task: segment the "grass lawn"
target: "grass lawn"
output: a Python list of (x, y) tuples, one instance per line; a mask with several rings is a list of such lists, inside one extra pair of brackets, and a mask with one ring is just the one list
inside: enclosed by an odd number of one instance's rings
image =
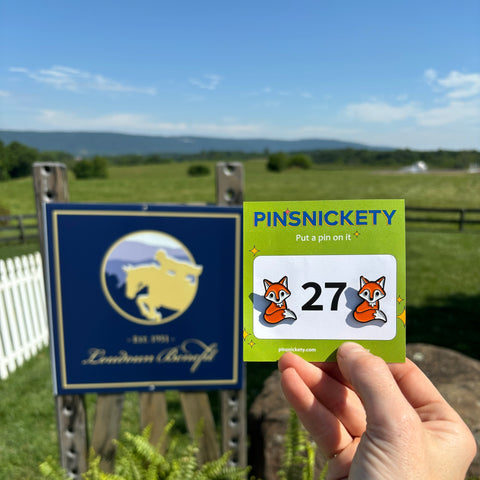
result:
[(0, 259), (5, 259), (12, 258), (16, 256), (27, 255), (39, 251), (40, 247), (38, 241), (30, 241), (23, 244), (14, 244), (12, 243), (4, 245), (0, 245)]
[(48, 352), (45, 348), (35, 358), (31, 359), (4, 381), (0, 381), (0, 422), (1, 426), (0, 441), (0, 479), (39, 479), (39, 474), (37, 468), (39, 463), (48, 455), (58, 456), (54, 406), (52, 392)]
[(480, 359), (480, 337), (478, 333), (478, 305), (480, 301), (480, 277), (477, 269), (480, 264), (480, 237), (476, 234), (444, 233), (407, 232), (407, 342), (422, 342), (440, 345), (460, 351), (472, 357)]
[[(39, 480), (38, 465), (49, 456), (58, 458), (58, 446), (54, 402), (50, 369), (49, 350), (45, 348), (19, 368), (5, 380), (0, 382), (0, 480), (11, 480), (15, 479), (32, 480)], [(139, 432), (139, 403), (138, 394), (131, 392), (125, 395), (121, 431)], [(175, 433), (180, 434), (186, 431), (181, 410), (179, 397), (177, 392), (172, 391), (167, 394), (170, 418), (175, 419)], [(86, 398), (86, 407), (89, 420), (88, 424), (91, 429), (95, 412), (96, 395), (90, 393)]]
[[(415, 175), (398, 173), (392, 170), (379, 171), (368, 169), (346, 170), (329, 170), (317, 168), (310, 170), (293, 169), (279, 173), (266, 172), (264, 159), (245, 161), (245, 199), (250, 201), (261, 200), (299, 200), (377, 198), (406, 198), (406, 206), (433, 207), (480, 208), (480, 175), (463, 173), (447, 174), (436, 173)], [(69, 172), (69, 187), (70, 201), (76, 202), (215, 202), (215, 163), (204, 162), (211, 170), (210, 175), (202, 177), (191, 177), (186, 174), (190, 162), (126, 167), (110, 167), (108, 179), (76, 180)], [(0, 205), (8, 208), (12, 214), (35, 213), (32, 178), (24, 178), (0, 183)]]
[[(409, 227), (407, 233), (407, 341), (431, 343), (453, 348), (480, 360), (480, 340), (476, 326), (480, 299), (480, 284), (477, 269), (480, 264), (480, 236), (476, 233), (438, 232), (420, 231)], [(480, 175), (457, 174), (453, 175), (436, 174), (410, 175), (389, 171), (379, 172), (370, 170), (340, 171), (316, 169), (310, 171), (292, 170), (278, 174), (266, 172), (264, 160), (245, 162), (245, 200), (296, 200), (354, 198), (406, 198), (406, 206), (480, 208)], [(46, 348), (4, 381), (0, 381), (0, 479), (38, 479), (37, 465), (49, 455), (58, 456), (55, 420), (48, 352)], [(188, 177), (186, 173), (189, 163), (150, 166), (111, 168), (109, 179), (79, 181), (69, 176), (70, 200), (74, 202), (215, 202), (215, 188), (214, 163), (208, 163), (212, 173), (204, 177)], [(32, 182), (30, 178), (0, 183), (0, 204), (9, 208), (11, 213), (35, 213)], [(263, 380), (276, 365), (270, 364), (248, 365), (247, 375), (248, 396), (250, 403), (261, 389)], [(138, 429), (138, 395), (132, 393), (126, 395), (122, 428), (131, 431)], [(39, 250), (38, 244), (34, 242), (23, 245), (0, 245), (0, 259)], [(183, 428), (178, 396), (173, 391), (169, 396), (169, 411), (178, 422), (179, 431)], [(88, 417), (93, 418), (95, 395), (87, 396)]]

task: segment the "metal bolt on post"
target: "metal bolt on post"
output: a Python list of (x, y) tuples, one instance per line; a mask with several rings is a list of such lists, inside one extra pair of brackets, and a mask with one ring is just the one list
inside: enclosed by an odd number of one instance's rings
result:
[[(79, 395), (57, 395), (55, 399), (61, 466), (65, 468), (71, 478), (81, 480), (81, 474), (87, 470), (87, 452), (86, 415), (84, 397)], [(44, 272), (46, 272), (45, 257), (45, 242), (43, 208), (43, 204), (55, 202), (68, 202), (68, 183), (67, 170), (64, 164), (49, 162), (38, 162), (33, 164), (33, 178), (40, 244), (44, 266)]]
[(242, 205), (244, 194), (244, 171), (243, 164), (239, 162), (219, 162), (216, 166), (216, 181), (217, 205), (222, 206), (229, 206)]
[[(221, 397), (222, 425), (222, 452), (231, 451), (232, 455), (229, 462), (234, 466), (247, 467), (246, 397), (245, 382), (245, 370), (244, 372), (244, 384), (241, 390), (221, 390)], [(219, 162), (216, 166), (216, 193), (217, 205), (222, 206), (235, 206), (242, 205), (244, 196), (244, 168), (242, 163), (238, 162)], [(239, 368), (243, 368), (242, 364)]]
[(66, 165), (52, 162), (37, 162), (33, 164), (33, 182), (38, 223), (38, 227), (40, 240), (40, 245), (43, 258), (45, 253), (44, 242), (43, 204), (54, 202), (68, 202), (68, 179)]

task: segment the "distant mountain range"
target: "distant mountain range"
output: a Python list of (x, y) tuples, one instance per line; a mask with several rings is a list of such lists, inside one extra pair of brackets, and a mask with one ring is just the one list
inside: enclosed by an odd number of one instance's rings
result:
[(67, 152), (76, 156), (138, 154), (142, 155), (154, 153), (163, 154), (195, 154), (205, 151), (235, 151), (249, 153), (269, 151), (273, 152), (282, 151), (286, 152), (319, 150), (324, 149), (342, 149), (347, 148), (377, 150), (391, 150), (391, 148), (370, 146), (356, 143), (333, 140), (321, 139), (287, 140), (261, 139), (237, 139), (185, 136), (153, 136), (92, 132), (45, 132), (0, 130), (0, 139), (5, 145), (15, 141), (42, 151), (60, 151)]

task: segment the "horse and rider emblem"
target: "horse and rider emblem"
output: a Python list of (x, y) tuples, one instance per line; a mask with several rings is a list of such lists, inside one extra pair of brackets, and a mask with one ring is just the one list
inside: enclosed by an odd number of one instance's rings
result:
[(122, 238), (111, 247), (105, 256), (102, 266), (102, 284), (105, 295), (112, 307), (125, 318), (134, 322), (149, 325), (156, 325), (170, 322), (186, 311), (196, 296), (199, 277), (203, 270), (203, 265), (197, 265), (191, 254), (185, 246), (175, 238), (162, 232), (150, 231), (135, 232)]

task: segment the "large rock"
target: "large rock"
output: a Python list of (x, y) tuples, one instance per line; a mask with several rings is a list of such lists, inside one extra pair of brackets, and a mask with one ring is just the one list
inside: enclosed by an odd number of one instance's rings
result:
[[(471, 358), (449, 349), (425, 344), (408, 344), (407, 349), (407, 356), (423, 370), (450, 404), (457, 410), (474, 434), (478, 444), (480, 444), (480, 361)], [(265, 382), (263, 389), (250, 408), (248, 422), (248, 429), (250, 436), (249, 463), (252, 467), (252, 474), (265, 480), (277, 480), (277, 473), (281, 466), (283, 451), (283, 445), (290, 411), (290, 407), (283, 395), (280, 385), (280, 372), (274, 372)], [(480, 451), (467, 473), (471, 476), (480, 476)], [(321, 454), (317, 453), (317, 465), (320, 470), (327, 460)]]
[(469, 476), (480, 476), (480, 361), (446, 348), (425, 344), (407, 344), (407, 356), (419, 366), (435, 385), (443, 396), (458, 413), (469, 427), (474, 435), (479, 449), (476, 457), (469, 470)]

